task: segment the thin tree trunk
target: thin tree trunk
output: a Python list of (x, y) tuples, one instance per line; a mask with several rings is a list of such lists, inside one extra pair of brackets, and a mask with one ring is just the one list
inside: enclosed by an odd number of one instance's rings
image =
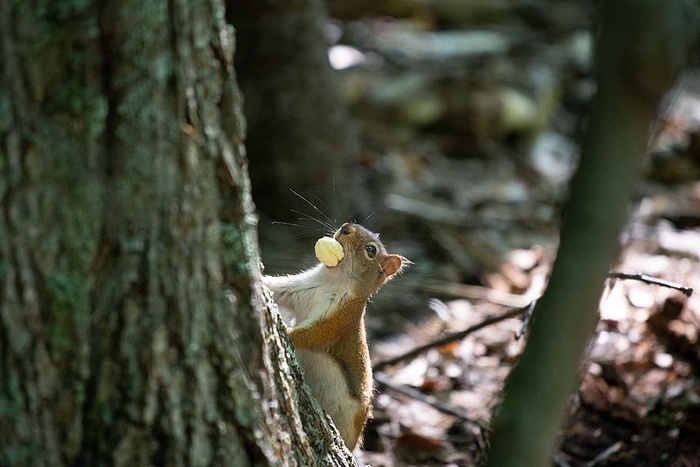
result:
[(523, 356), (508, 382), (501, 413), (496, 417), (488, 465), (509, 467), (549, 465), (569, 397), (575, 386), (582, 354), (598, 320), (597, 306), (605, 277), (619, 249), (619, 233), (626, 220), (630, 202), (640, 176), (642, 158), (660, 101), (672, 85), (674, 76), (684, 62), (692, 31), (689, 26), (695, 10), (686, 9), (681, 1), (635, 0), (610, 0), (604, 3), (601, 34), (597, 50), (598, 90), (589, 125), (583, 140), (581, 163), (572, 185), (571, 196), (566, 208), (558, 255), (547, 290), (536, 311), (531, 334)]
[(19, 2), (0, 0), (0, 403), (0, 465), (317, 465), (346, 465), (353, 461), (305, 388), (299, 391), (300, 376), (260, 287), (255, 223), (243, 147), (243, 123), (232, 61), (234, 40), (220, 1)]

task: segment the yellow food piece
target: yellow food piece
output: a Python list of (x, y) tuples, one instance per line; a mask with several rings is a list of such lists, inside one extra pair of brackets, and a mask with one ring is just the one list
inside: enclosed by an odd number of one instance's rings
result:
[(335, 267), (344, 256), (344, 251), (342, 245), (332, 237), (322, 237), (316, 242), (315, 249), (315, 253), (316, 257), (320, 262), (329, 267)]

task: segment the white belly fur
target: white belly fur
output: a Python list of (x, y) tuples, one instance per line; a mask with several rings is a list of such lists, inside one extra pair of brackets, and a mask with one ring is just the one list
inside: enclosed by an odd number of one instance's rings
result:
[(345, 377), (341, 369), (334, 359), (325, 353), (308, 351), (299, 349), (296, 351), (298, 360), (304, 369), (306, 381), (323, 409), (330, 415), (343, 438), (347, 440), (353, 435), (356, 430), (354, 417), (361, 408), (360, 403), (350, 395)]

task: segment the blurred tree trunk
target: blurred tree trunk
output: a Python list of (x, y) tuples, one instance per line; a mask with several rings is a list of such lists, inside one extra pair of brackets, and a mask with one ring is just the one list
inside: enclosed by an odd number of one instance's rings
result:
[(278, 220), (287, 220), (296, 215), (289, 211), (298, 201), (290, 194), (290, 188), (312, 199), (318, 197), (329, 213), (338, 216), (349, 216), (349, 189), (353, 188), (348, 178), (348, 169), (355, 157), (356, 143), (328, 61), (325, 29), (327, 21), (322, 0), (304, 0), (292, 2), (284, 0), (269, 0), (245, 2), (227, 0), (229, 20), (236, 27), (237, 41), (236, 67), (245, 97), (245, 112), (249, 127), (246, 146), (251, 157), (250, 168), (255, 202), (259, 210)]
[(673, 84), (674, 75), (686, 61), (689, 49), (697, 37), (697, 11), (682, 0), (608, 0), (602, 10), (602, 31), (597, 48), (598, 88), (595, 103), (583, 141), (581, 163), (572, 185), (570, 198), (566, 207), (559, 251), (548, 287), (537, 309), (527, 347), (518, 365), (509, 379), (501, 411), (495, 421), (488, 466), (549, 466), (570, 393), (575, 388), (581, 356), (599, 318), (596, 312), (603, 281), (619, 249), (619, 234), (626, 220), (630, 202), (639, 180), (642, 159), (661, 99)]
[(300, 389), (300, 374), (260, 287), (255, 222), (242, 142), (244, 124), (232, 62), (234, 41), (220, 1), (159, 1), (49, 2), (0, 0), (0, 465), (348, 465), (353, 460), (305, 387)]

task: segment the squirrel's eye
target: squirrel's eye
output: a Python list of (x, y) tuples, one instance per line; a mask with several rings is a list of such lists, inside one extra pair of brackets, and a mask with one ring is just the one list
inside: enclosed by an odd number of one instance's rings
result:
[(371, 243), (365, 246), (365, 248), (366, 254), (369, 259), (371, 259), (375, 257), (377, 253), (377, 246)]

